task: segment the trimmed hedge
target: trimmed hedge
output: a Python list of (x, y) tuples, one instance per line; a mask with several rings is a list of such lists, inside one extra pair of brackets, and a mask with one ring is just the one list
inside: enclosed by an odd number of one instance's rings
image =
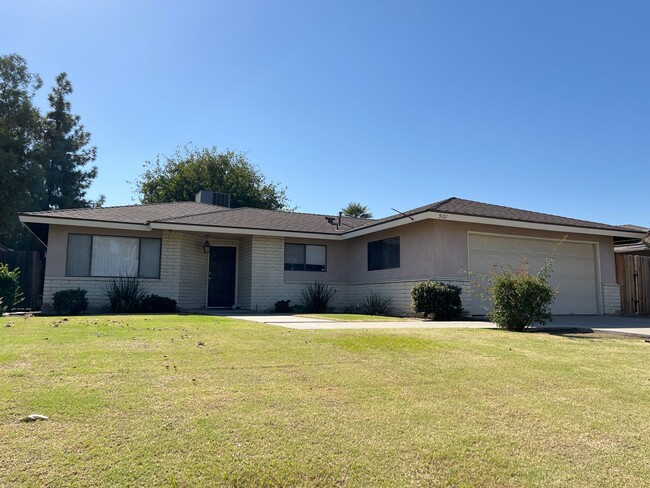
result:
[(450, 285), (430, 280), (415, 284), (411, 290), (412, 306), (413, 310), (417, 313), (423, 313), (424, 317), (431, 316), (431, 320), (442, 321), (456, 320), (462, 318), (463, 312), (461, 298), (462, 288), (454, 285)]
[(170, 298), (151, 294), (144, 297), (139, 304), (138, 311), (144, 313), (175, 313), (177, 310), (177, 302)]
[(62, 315), (77, 315), (86, 310), (88, 306), (88, 301), (86, 297), (87, 290), (78, 288), (74, 289), (61, 290), (55, 293), (54, 292), (52, 305), (57, 314)]

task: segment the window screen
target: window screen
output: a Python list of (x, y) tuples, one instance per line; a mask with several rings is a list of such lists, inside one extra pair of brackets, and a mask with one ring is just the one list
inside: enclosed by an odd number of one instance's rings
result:
[(68, 237), (68, 244), (66, 266), (66, 276), (90, 276), (90, 270), (91, 242), (92, 238), (90, 235), (70, 234)]
[(138, 270), (139, 239), (135, 238), (106, 236), (93, 236), (91, 267), (91, 272), (93, 276), (137, 276)]
[(400, 237), (395, 237), (378, 241), (368, 242), (368, 270), (377, 270), (395, 268), (400, 268)]
[(160, 278), (161, 239), (156, 239), (142, 238), (140, 241), (139, 266), (139, 276), (143, 278)]
[(285, 246), (285, 270), (302, 271), (326, 271), (326, 246), (320, 245), (290, 244), (288, 242)]

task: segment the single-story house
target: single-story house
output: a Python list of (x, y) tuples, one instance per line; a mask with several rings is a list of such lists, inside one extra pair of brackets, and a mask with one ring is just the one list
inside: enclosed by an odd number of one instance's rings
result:
[(469, 294), (470, 280), (463, 270), (485, 274), (496, 264), (517, 265), (523, 257), (538, 270), (560, 241), (565, 240), (555, 251), (552, 280), (560, 290), (552, 310), (556, 314), (612, 314), (620, 311), (620, 296), (615, 273), (614, 244), (639, 241), (645, 234), (637, 230), (460, 199), (456, 197), (376, 220), (215, 205), (220, 194), (201, 190), (195, 201), (156, 204), (21, 213), (20, 220), (48, 247), (44, 289), (44, 310), (51, 306), (52, 295), (59, 290), (80, 287), (87, 290), (91, 309), (106, 308), (105, 287), (115, 275), (139, 277), (152, 293), (175, 299), (181, 309), (236, 306), (253, 311), (269, 311), (277, 300), (290, 300), (296, 305), (305, 284), (320, 280), (338, 290), (333, 305), (340, 310), (358, 303), (372, 291), (392, 298), (394, 309), (410, 312), (410, 291), (414, 283), (431, 278), (463, 287), (463, 306), (473, 314), (482, 315), (486, 312), (480, 301)]

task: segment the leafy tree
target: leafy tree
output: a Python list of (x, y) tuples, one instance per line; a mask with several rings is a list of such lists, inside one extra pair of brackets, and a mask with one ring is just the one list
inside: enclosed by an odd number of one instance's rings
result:
[(43, 121), (42, 138), (39, 145), (39, 159), (42, 166), (44, 187), (41, 196), (40, 209), (76, 208), (94, 206), (94, 202), (85, 199), (86, 191), (97, 174), (97, 168), (93, 166), (86, 170), (87, 165), (95, 161), (97, 150), (95, 146), (89, 146), (91, 134), (84, 130), (84, 126), (80, 124), (80, 116), (72, 114), (69, 97), (74, 90), (65, 72), (57, 76), (55, 85), (48, 97), (51, 110), (46, 115)]
[(350, 202), (346, 207), (342, 209), (343, 215), (347, 217), (360, 218), (368, 219), (372, 218), (372, 214), (369, 210), (368, 207), (358, 202)]
[(198, 192), (203, 189), (231, 193), (231, 207), (251, 207), (275, 210), (289, 210), (286, 189), (273, 182), (267, 182), (259, 167), (249, 162), (245, 154), (229, 150), (219, 153), (215, 147), (199, 149), (186, 146), (169, 157), (159, 157), (153, 162), (147, 161), (144, 165), (145, 171), (134, 183), (134, 192), (138, 195), (142, 203), (156, 203), (193, 200)]
[(72, 91), (72, 87), (64, 72), (56, 78), (56, 84), (49, 97), (51, 109), (43, 118), (33, 102), (35, 93), (43, 86), (39, 75), (30, 72), (24, 58), (17, 54), (0, 55), (0, 242), (16, 249), (41, 249), (39, 242), (23, 228), (18, 219), (18, 211), (43, 210), (54, 208), (72, 208), (86, 206), (101, 206), (104, 200), (102, 195), (96, 202), (85, 200), (85, 192), (98, 172), (95, 167), (84, 171), (84, 165), (95, 160), (96, 148), (88, 146), (90, 134), (80, 124), (79, 116), (71, 114), (68, 98)]
[(26, 233), (22, 229), (17, 217), (17, 211), (34, 208), (36, 196), (34, 191), (39, 171), (32, 158), (32, 151), (39, 132), (40, 118), (38, 110), (33, 103), (34, 94), (42, 85), (41, 78), (29, 71), (25, 59), (16, 54), (0, 55), (0, 173), (1, 177), (0, 188), (0, 241), (14, 247), (18, 241), (26, 239)]

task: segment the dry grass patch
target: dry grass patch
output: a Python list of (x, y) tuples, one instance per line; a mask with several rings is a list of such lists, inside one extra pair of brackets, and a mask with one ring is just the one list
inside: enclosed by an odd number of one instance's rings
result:
[[(351, 331), (299, 331), (216, 317), (171, 315), (72, 318), (53, 327), (51, 318), (13, 319), (14, 327), (2, 327), (8, 319), (0, 318), (0, 436), (4, 448), (0, 461), (0, 486), (412, 486), (650, 486), (647, 460), (650, 455), (650, 422), (646, 413), (650, 400), (650, 376), (647, 371), (650, 346), (641, 339), (593, 334), (557, 335), (486, 330), (435, 329)], [(16, 420), (33, 411), (50, 416), (50, 421), (25, 424)]]

